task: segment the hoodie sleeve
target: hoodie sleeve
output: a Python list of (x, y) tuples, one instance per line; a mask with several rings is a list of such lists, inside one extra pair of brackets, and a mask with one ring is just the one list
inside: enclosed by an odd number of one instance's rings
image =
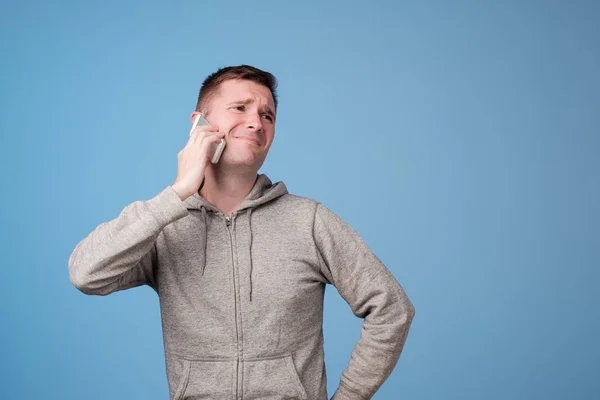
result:
[(333, 284), (357, 317), (364, 319), (361, 337), (353, 350), (348, 366), (342, 374), (339, 386), (331, 400), (370, 399), (390, 375), (398, 360), (404, 345), (415, 312), (414, 307), (400, 285), (391, 273), (369, 249), (357, 233), (338, 216), (322, 205), (318, 203), (314, 223), (314, 238), (322, 271), (329, 281)]
[(70, 279), (73, 285), (85, 294), (96, 295), (107, 295), (113, 292), (147, 284), (157, 290), (154, 274), (156, 263), (156, 239), (164, 227), (188, 214), (187, 209), (172, 187), (168, 186), (152, 199), (145, 201), (136, 201), (125, 207), (117, 218), (99, 225), (85, 238), (78, 243), (70, 256), (68, 263)]

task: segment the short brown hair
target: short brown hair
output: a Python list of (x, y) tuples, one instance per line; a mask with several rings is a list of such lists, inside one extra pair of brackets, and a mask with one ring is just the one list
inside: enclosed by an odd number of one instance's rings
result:
[(274, 75), (270, 73), (249, 65), (222, 67), (207, 77), (204, 81), (199, 92), (198, 99), (196, 107), (196, 111), (203, 112), (207, 112), (206, 107), (209, 99), (218, 91), (220, 84), (225, 81), (234, 79), (239, 80), (250, 80), (266, 87), (270, 90), (274, 101), (275, 108), (277, 109), (278, 101), (276, 92), (277, 84), (277, 80)]

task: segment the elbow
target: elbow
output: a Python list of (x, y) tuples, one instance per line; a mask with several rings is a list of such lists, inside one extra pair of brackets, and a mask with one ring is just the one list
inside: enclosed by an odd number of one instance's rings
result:
[(401, 306), (399, 308), (398, 319), (396, 324), (395, 337), (396, 343), (395, 347), (398, 355), (402, 352), (415, 315), (415, 306), (406, 298), (401, 302)]
[(406, 312), (405, 310), (407, 317), (409, 325), (410, 324), (414, 318), (415, 314), (415, 309), (414, 305), (410, 302), (409, 301), (406, 307)]
[(87, 295), (105, 295), (109, 292), (106, 287), (99, 282), (93, 279), (92, 274), (88, 272), (78, 264), (71, 258), (68, 263), (69, 273), (69, 277), (71, 284), (81, 292)]
[(103, 296), (108, 295), (111, 291), (106, 287), (98, 284), (88, 277), (83, 277), (70, 273), (70, 279), (71, 283), (81, 292), (87, 295), (96, 295)]
[(69, 278), (72, 285), (80, 291), (85, 294), (91, 295), (95, 293), (92, 280), (90, 279), (89, 275), (83, 274), (80, 269), (73, 264), (69, 263)]
[(94, 294), (93, 291), (92, 287), (89, 282), (89, 281), (79, 275), (75, 273), (71, 270), (69, 276), (71, 284), (80, 291), (85, 294), (89, 295)]
[(401, 304), (398, 310), (399, 318), (399, 323), (400, 329), (404, 329), (409, 326), (410, 326), (415, 315), (415, 307), (410, 301), (406, 300), (401, 303)]
[(415, 308), (413, 304), (410, 300), (407, 300), (405, 308), (406, 308), (406, 312), (410, 317), (411, 321), (414, 318), (415, 314)]
[(397, 309), (400, 317), (400, 324), (403, 328), (408, 328), (411, 324), (414, 318), (415, 314), (415, 307), (406, 294), (401, 288), (398, 293), (399, 294), (398, 299), (398, 305)]
[(84, 272), (86, 269), (81, 267), (82, 261), (78, 255), (78, 251), (81, 244), (80, 242), (71, 254), (68, 260), (69, 279), (72, 285), (80, 291), (85, 294), (92, 294), (90, 274)]

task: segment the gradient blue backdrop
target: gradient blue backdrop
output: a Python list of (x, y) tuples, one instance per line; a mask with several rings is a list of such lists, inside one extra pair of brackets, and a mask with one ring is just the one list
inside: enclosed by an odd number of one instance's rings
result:
[[(152, 197), (176, 178), (176, 154), (185, 145), (198, 89), (204, 77), (223, 65), (248, 63), (273, 72), (280, 79), (280, 105), (275, 142), (263, 170), (274, 180), (284, 180), (292, 192), (319, 200), (349, 221), (398, 278), (418, 310), (401, 360), (375, 399), (600, 399), (599, 359), (600, 167), (600, 7), (596, 1), (472, 1), (318, 2), (267, 1), (243, 2), (65, 1), (3, 1), (0, 16), (1, 242), (2, 250), (0, 356), (0, 399), (166, 399), (168, 394), (157, 296), (147, 286), (103, 297), (84, 296), (69, 284), (67, 262), (74, 245), (100, 223), (115, 218), (126, 204)], [(325, 350), (330, 395), (334, 390), (360, 332), (360, 323), (332, 287), (326, 294)]]

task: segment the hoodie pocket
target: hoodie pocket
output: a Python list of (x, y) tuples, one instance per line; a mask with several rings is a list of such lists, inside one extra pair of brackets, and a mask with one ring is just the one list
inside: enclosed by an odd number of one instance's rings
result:
[(184, 365), (181, 379), (174, 396), (174, 400), (198, 400), (203, 399), (228, 400), (233, 398), (232, 392), (234, 387), (234, 362), (230, 360), (183, 360)]
[(306, 400), (308, 397), (299, 377), (291, 354), (281, 356), (247, 360), (243, 362), (243, 385), (244, 391), (243, 396), (244, 400), (291, 400), (293, 399)]

